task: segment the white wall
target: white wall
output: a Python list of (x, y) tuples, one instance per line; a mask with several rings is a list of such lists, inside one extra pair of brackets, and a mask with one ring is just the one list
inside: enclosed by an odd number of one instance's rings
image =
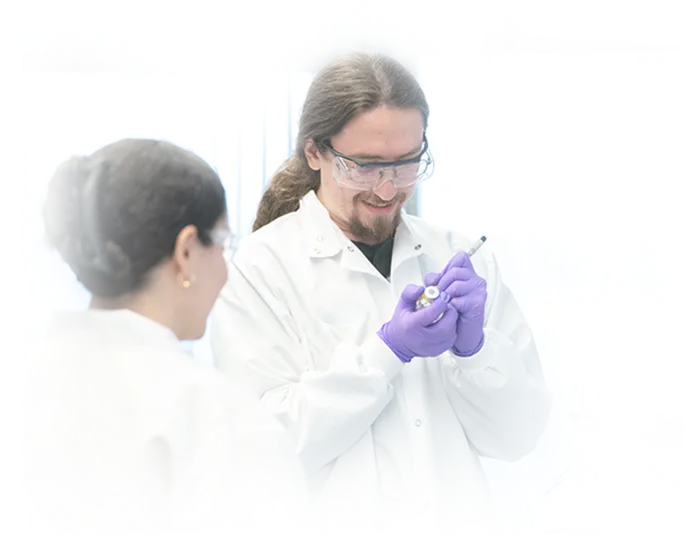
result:
[[(69, 267), (44, 247), (40, 211), (48, 181), (59, 163), (73, 155), (85, 155), (113, 141), (126, 137), (148, 137), (167, 140), (196, 152), (217, 170), (226, 188), (230, 227), (239, 238), (249, 233), (265, 183), (290, 152), (299, 108), (311, 78), (310, 73), (273, 71), (238, 79), (229, 72), (210, 74), (206, 72), (31, 72), (24, 74), (20, 82), (22, 103), (21, 124), (16, 138), (21, 144), (21, 177), (22, 203), (26, 208), (22, 223), (26, 230), (22, 235), (26, 272), (20, 277), (21, 285), (28, 293), (19, 316), (22, 330), (36, 331), (44, 322), (50, 307), (85, 307), (91, 297), (75, 279)], [(210, 360), (209, 342), (203, 341), (185, 344), (200, 356)]]
[[(433, 178), (423, 186), (423, 215), (432, 221), (455, 226), (475, 236), (486, 234), (499, 259), (504, 274), (533, 327), (549, 384), (556, 396), (553, 422), (538, 452), (529, 458), (537, 468), (547, 458), (559, 464), (558, 451), (565, 452), (587, 418), (603, 424), (608, 435), (627, 434), (638, 422), (645, 430), (630, 437), (637, 444), (655, 430), (684, 423), (679, 396), (684, 381), (677, 355), (681, 301), (682, 264), (677, 247), (684, 237), (681, 220), (684, 140), (684, 59), (681, 55), (596, 53), (522, 54), (444, 55), (420, 71), (431, 106), (430, 140), (437, 164)], [(521, 469), (492, 465), (501, 476), (501, 489), (518, 488), (514, 477)]]
[[(229, 192), (230, 220), (239, 233), (248, 232), (264, 180), (287, 154), (293, 137), (281, 131), (289, 120), (295, 122), (311, 70), (331, 54), (355, 47), (375, 47), (400, 56), (417, 72), (432, 108), (429, 136), (436, 172), (422, 190), (422, 216), (476, 236), (486, 234), (507, 280), (533, 327), (549, 384), (557, 397), (552, 423), (536, 454), (515, 465), (487, 462), (498, 498), (516, 523), (524, 506), (552, 484), (587, 436), (621, 439), (612, 454), (621, 465), (626, 446), (660, 435), (655, 448), (682, 442), (670, 433), (684, 422), (680, 397), (684, 365), (678, 351), (682, 330), (681, 197), (684, 180), (684, 51), (681, 19), (671, 3), (572, 2), (565, 6), (537, 1), (442, 4), (438, 2), (346, 3), (343, 11), (312, 2), (272, 6), (257, 2), (220, 12), (210, 3), (137, 3), (97, 4), (71, 0), (65, 3), (27, 3), (23, 48), (25, 73), (20, 76), (22, 109), (17, 138), (22, 144), (22, 237), (28, 253), (40, 250), (39, 207), (46, 182), (58, 163), (72, 154), (89, 152), (121, 136), (148, 136), (168, 139), (197, 152), (217, 168)], [(29, 327), (48, 299), (61, 304), (84, 303), (67, 274), (56, 272), (56, 262), (30, 257), (21, 285), (26, 293), (22, 326)], [(645, 450), (634, 449), (633, 457), (644, 457)]]
[[(430, 135), (437, 164), (434, 178), (423, 187), (423, 216), (443, 224), (450, 223), (474, 235), (487, 234), (498, 255), (507, 278), (527, 312), (546, 351), (550, 380), (571, 387), (585, 381), (603, 389), (637, 369), (636, 361), (661, 359), (669, 325), (675, 326), (674, 315), (668, 318), (668, 307), (681, 298), (676, 244), (682, 232), (678, 191), (684, 183), (681, 159), (684, 146), (684, 68), (681, 56), (643, 55), (517, 55), (463, 56), (452, 59), (450, 80), (426, 70), (422, 77), (432, 108)], [(591, 405), (601, 407), (600, 400), (592, 399)], [(625, 367), (618, 371), (616, 357)]]

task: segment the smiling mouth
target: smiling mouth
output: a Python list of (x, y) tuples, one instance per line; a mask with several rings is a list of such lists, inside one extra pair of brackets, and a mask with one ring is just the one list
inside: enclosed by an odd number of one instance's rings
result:
[(365, 204), (372, 207), (379, 208), (387, 208), (393, 205), (395, 203), (393, 202), (392, 202), (384, 204), (377, 204), (366, 202), (364, 200), (364, 204)]

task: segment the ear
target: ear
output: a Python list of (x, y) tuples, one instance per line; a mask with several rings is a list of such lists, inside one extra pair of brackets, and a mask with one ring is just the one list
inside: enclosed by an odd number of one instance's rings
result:
[(317, 171), (321, 169), (323, 156), (319, 149), (315, 144), (311, 138), (304, 144), (304, 153), (306, 157), (309, 167), (313, 170)]
[(178, 267), (181, 274), (191, 274), (190, 269), (190, 259), (193, 251), (197, 245), (198, 237), (198, 230), (194, 225), (190, 225), (183, 228), (178, 235), (176, 239), (174, 250), (172, 257)]

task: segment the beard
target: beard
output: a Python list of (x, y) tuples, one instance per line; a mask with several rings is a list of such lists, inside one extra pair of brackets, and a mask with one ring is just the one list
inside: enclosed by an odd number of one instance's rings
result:
[[(354, 208), (348, 223), (349, 231), (362, 242), (372, 246), (383, 242), (393, 235), (397, 227), (401, 220), (401, 211), (397, 210), (393, 215), (382, 216), (378, 215), (373, 216), (369, 224), (364, 224), (359, 215), (359, 205), (363, 202), (367, 202), (380, 205), (384, 204), (383, 200), (373, 194), (360, 193), (353, 198)], [(402, 194), (397, 195), (392, 202), (400, 205), (406, 200), (406, 194)]]

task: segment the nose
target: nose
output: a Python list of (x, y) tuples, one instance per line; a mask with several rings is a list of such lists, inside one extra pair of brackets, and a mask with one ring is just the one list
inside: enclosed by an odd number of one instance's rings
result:
[(396, 196), (397, 190), (395, 186), (392, 178), (384, 178), (382, 182), (380, 183), (373, 189), (373, 193), (384, 201), (390, 201)]

